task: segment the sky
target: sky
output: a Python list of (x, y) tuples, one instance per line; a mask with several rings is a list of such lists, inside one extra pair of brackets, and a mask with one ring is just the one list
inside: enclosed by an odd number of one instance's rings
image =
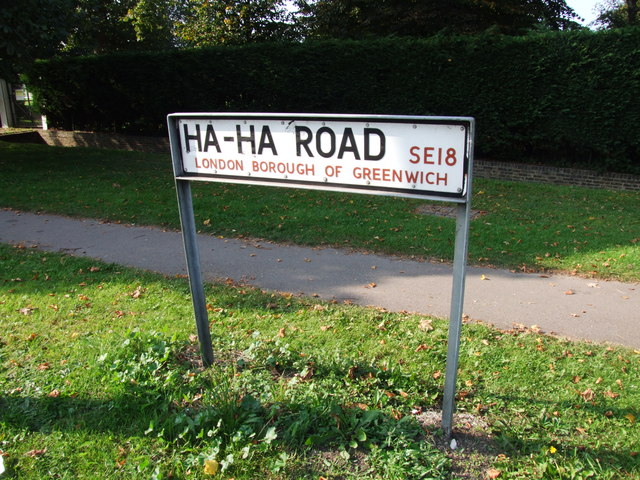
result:
[(583, 23), (587, 25), (593, 21), (597, 16), (595, 12), (594, 12), (596, 4), (602, 3), (602, 0), (566, 0), (566, 4), (570, 7), (581, 17), (585, 19)]

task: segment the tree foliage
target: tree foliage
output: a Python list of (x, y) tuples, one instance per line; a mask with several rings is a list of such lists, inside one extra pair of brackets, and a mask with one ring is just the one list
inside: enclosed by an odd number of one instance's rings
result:
[(182, 4), (184, 16), (176, 27), (176, 33), (180, 42), (188, 46), (195, 46), (199, 47), (223, 44), (242, 44), (263, 41), (288, 39), (292, 37), (293, 26), (289, 21), (290, 15), (285, 7), (283, 0), (244, 0), (226, 1), (188, 0)]
[(507, 34), (521, 34), (540, 26), (554, 30), (567, 29), (577, 26), (574, 20), (577, 16), (564, 0), (450, 0), (446, 2), (435, 0), (302, 0), (298, 2), (303, 21), (310, 36), (340, 38), (361, 38), (369, 36), (410, 36), (425, 37), (444, 32), (462, 34), (475, 34), (491, 29)]
[(46, 57), (55, 53), (60, 43), (68, 34), (72, 0), (0, 0), (0, 6), (0, 64), (0, 78), (11, 79), (20, 70), (21, 66), (27, 64), (37, 57)]
[(603, 28), (607, 29), (638, 25), (638, 9), (639, 7), (638, 0), (607, 0), (598, 5), (599, 13), (598, 17), (594, 23)]

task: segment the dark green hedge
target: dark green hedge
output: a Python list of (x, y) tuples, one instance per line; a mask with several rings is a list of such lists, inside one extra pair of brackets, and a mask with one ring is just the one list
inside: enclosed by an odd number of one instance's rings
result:
[(166, 113), (175, 112), (229, 111), (451, 115), (475, 116), (477, 123), (477, 151), (479, 155), (512, 160), (563, 161), (604, 170), (640, 172), (640, 29), (599, 32), (566, 32), (519, 37), (492, 36), (420, 39), (382, 39), (367, 41), (325, 41), (291, 45), (269, 44), (75, 58), (63, 58), (37, 63), (28, 74), (28, 83), (35, 92), (51, 124), (60, 128), (151, 134), (164, 134)]

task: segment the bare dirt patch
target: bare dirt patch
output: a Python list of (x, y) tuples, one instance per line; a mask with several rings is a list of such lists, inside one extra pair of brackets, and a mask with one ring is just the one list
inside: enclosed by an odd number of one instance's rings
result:
[(428, 410), (415, 417), (425, 430), (426, 434), (441, 451), (445, 452), (451, 461), (453, 479), (470, 480), (476, 480), (490, 478), (489, 473), (496, 458), (501, 453), (492, 436), (490, 427), (483, 417), (467, 413), (459, 413), (454, 415), (452, 438), (456, 443), (455, 449), (451, 449), (451, 442), (445, 438), (440, 431), (442, 411)]
[[(415, 209), (416, 213), (424, 215), (437, 216), (448, 218), (456, 218), (456, 206), (433, 204), (425, 204), (419, 206), (416, 210)], [(471, 210), (471, 220), (475, 219), (487, 213), (479, 210)]]

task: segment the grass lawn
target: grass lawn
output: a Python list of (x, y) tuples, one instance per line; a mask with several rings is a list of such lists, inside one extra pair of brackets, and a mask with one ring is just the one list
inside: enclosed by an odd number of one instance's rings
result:
[(6, 472), (0, 478), (41, 479), (171, 478), (180, 479), (399, 479), (635, 479), (639, 478), (640, 351), (559, 340), (530, 331), (499, 331), (475, 324), (463, 326), (457, 408), (464, 415), (455, 436), (461, 448), (452, 452), (444, 446), (437, 412), (442, 398), (447, 322), (427, 317), (320, 302), (231, 285), (207, 286), (207, 296), (216, 360), (215, 367), (202, 370), (193, 335), (195, 330), (188, 286), (184, 278), (169, 278), (85, 259), (0, 245), (0, 452)]
[[(448, 449), (439, 427), (447, 343), (447, 322), (427, 317), (281, 295), (232, 284), (207, 286), (207, 300), (216, 361), (211, 369), (200, 366), (188, 281), (68, 256), (0, 244), (0, 468), (0, 479), (297, 479), (640, 479), (640, 408), (640, 351), (557, 339), (527, 329), (503, 331), (470, 322), (463, 327), (458, 380), (456, 450)], [(632, 281), (640, 280), (640, 194), (480, 180), (475, 183), (474, 208), (484, 213), (472, 222), (470, 262), (527, 271), (548, 269)], [(202, 231), (221, 236), (246, 236), (311, 245), (330, 245), (402, 255), (451, 260), (454, 220), (416, 213), (426, 202), (404, 199), (219, 184), (195, 184), (195, 212)], [(0, 143), (0, 207), (179, 228), (169, 156)]]
[[(484, 213), (472, 222), (469, 263), (528, 271), (554, 270), (601, 278), (640, 281), (640, 192), (625, 192), (477, 179), (474, 186), (473, 208)], [(418, 213), (426, 202), (418, 200), (290, 189), (206, 183), (194, 183), (193, 188), (196, 219), (201, 231), (220, 236), (244, 236), (305, 245), (331, 245), (399, 255), (452, 260), (454, 220)], [(117, 151), (61, 148), (0, 142), (0, 207), (4, 207), (179, 228), (177, 205), (169, 156)]]

